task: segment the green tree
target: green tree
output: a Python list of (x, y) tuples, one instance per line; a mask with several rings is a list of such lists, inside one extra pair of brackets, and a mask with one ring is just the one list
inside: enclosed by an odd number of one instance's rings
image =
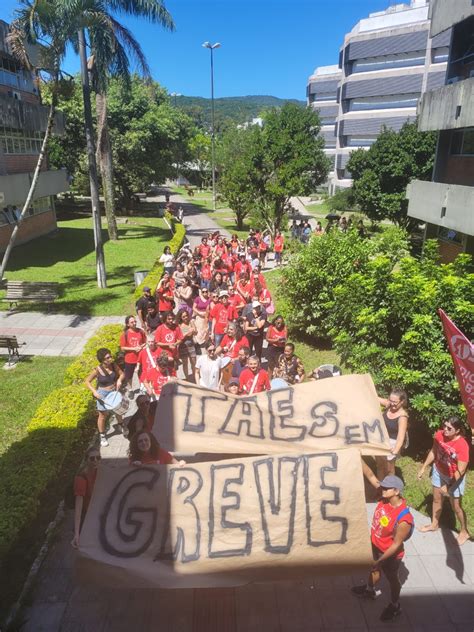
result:
[(354, 192), (352, 187), (338, 190), (335, 194), (327, 199), (327, 206), (332, 212), (337, 213), (343, 213), (347, 211), (351, 211), (357, 208)]
[(410, 228), (417, 223), (407, 216), (408, 202), (406, 198), (406, 188), (411, 179), (430, 180), (433, 167), (436, 142), (436, 134), (432, 132), (418, 132), (417, 124), (406, 122), (398, 133), (385, 127), (374, 144), (367, 150), (359, 149), (352, 152), (346, 167), (353, 177), (353, 188), (356, 202), (372, 221), (388, 219), (405, 228)]
[(182, 170), (188, 179), (196, 184), (201, 188), (209, 185), (211, 174), (211, 138), (209, 134), (199, 130), (198, 129), (189, 141), (189, 148), (190, 158), (193, 168), (186, 170), (184, 164)]
[(235, 214), (237, 229), (242, 231), (244, 220), (252, 209), (253, 195), (252, 178), (253, 138), (258, 132), (259, 128), (252, 127), (242, 128), (233, 127), (229, 129), (220, 140), (217, 153), (217, 162), (219, 170), (218, 190)]
[(287, 103), (280, 109), (273, 108), (263, 113), (264, 122), (262, 128), (255, 127), (256, 131), (251, 137), (251, 150), (252, 158), (251, 175), (254, 198), (254, 220), (270, 229), (273, 234), (282, 227), (290, 197), (300, 195), (307, 195), (314, 191), (318, 185), (325, 181), (330, 169), (330, 161), (323, 153), (324, 141), (319, 135), (320, 124), (319, 115), (310, 108), (303, 108), (293, 103)]

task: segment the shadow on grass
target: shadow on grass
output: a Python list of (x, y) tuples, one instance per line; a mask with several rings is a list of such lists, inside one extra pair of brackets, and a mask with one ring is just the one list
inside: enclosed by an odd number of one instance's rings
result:
[[(29, 433), (20, 441), (13, 443), (0, 458), (0, 476), (4, 482), (12, 479), (14, 473), (15, 485), (4, 485), (0, 492), (0, 595), (0, 629), (5, 629), (2, 625), (11, 607), (18, 598), (31, 566), (43, 543), (47, 527), (54, 518), (60, 501), (64, 499), (66, 489), (72, 484), (73, 477), (77, 471), (86, 447), (90, 441), (94, 431), (95, 423), (91, 420), (79, 428), (75, 429), (46, 428)], [(68, 445), (67, 454), (62, 455), (63, 462), (58, 471), (51, 473), (51, 479), (39, 495), (33, 515), (23, 520), (24, 526), (15, 534), (15, 522), (22, 513), (19, 509), (25, 502), (24, 497), (28, 494), (31, 479), (41, 466), (45, 453), (50, 447)], [(68, 437), (68, 433), (74, 433), (72, 440)]]

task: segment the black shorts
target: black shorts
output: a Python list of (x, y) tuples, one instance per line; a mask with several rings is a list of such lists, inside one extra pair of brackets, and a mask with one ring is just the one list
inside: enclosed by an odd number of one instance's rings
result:
[[(393, 556), (391, 556), (385, 560), (380, 564), (380, 568), (389, 580), (391, 577), (398, 578), (398, 574), (400, 566), (401, 560)], [(379, 559), (383, 554), (373, 543), (372, 548), (373, 555), (375, 560)]]
[(129, 363), (125, 362), (124, 365), (124, 373), (126, 381), (130, 381), (133, 377), (135, 371), (136, 365), (136, 363)]

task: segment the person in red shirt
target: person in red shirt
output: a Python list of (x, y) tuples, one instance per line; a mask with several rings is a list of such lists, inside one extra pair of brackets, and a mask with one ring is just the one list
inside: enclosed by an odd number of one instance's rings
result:
[(208, 288), (213, 274), (210, 257), (203, 260), (200, 272), (201, 283), (201, 287)]
[(243, 298), (235, 289), (232, 284), (229, 288), (229, 303), (236, 311), (239, 315), (246, 304)]
[(267, 351), (268, 367), (271, 375), (277, 365), (279, 357), (283, 351), (288, 338), (288, 331), (284, 320), (282, 316), (278, 315), (267, 329), (266, 338), (268, 345)]
[(161, 465), (176, 464), (182, 466), (186, 462), (175, 459), (173, 455), (161, 448), (154, 435), (147, 431), (143, 431), (135, 434), (131, 439), (129, 450), (129, 463), (134, 466), (149, 465)]
[(234, 360), (238, 357), (239, 351), (242, 347), (249, 347), (249, 341), (240, 328), (236, 323), (230, 322), (227, 326), (225, 334), (216, 350), (218, 355), (222, 353), (226, 356)]
[(158, 301), (158, 310), (161, 317), (167, 312), (173, 310), (174, 306), (174, 294), (175, 284), (168, 272), (165, 272), (159, 282), (157, 286), (155, 294)]
[(214, 339), (216, 347), (218, 346), (223, 338), (228, 324), (229, 322), (237, 319), (238, 315), (235, 309), (229, 303), (228, 291), (222, 290), (219, 295), (219, 302), (214, 306), (210, 312), (210, 318), (212, 319), (211, 330), (211, 335)]
[(74, 536), (71, 543), (74, 548), (78, 548), (79, 544), (80, 532), (92, 495), (97, 475), (97, 471), (101, 458), (99, 447), (93, 446), (86, 451), (86, 464), (74, 478), (74, 494), (75, 500), (74, 511)]
[(237, 292), (241, 295), (245, 303), (249, 302), (251, 298), (252, 286), (249, 280), (249, 278), (246, 272), (242, 272), (239, 279), (236, 284), (236, 288)]
[(466, 473), (469, 461), (469, 445), (463, 435), (464, 430), (462, 421), (458, 417), (454, 416), (446, 420), (443, 425), (443, 430), (439, 430), (435, 433), (432, 447), (418, 475), (419, 479), (423, 476), (425, 469), (433, 463), (432, 474), (433, 495), (432, 518), (431, 523), (420, 528), (422, 532), (436, 531), (439, 527), (439, 521), (442, 509), (443, 499), (443, 492), (448, 494), (454, 512), (460, 522), (461, 528), (456, 541), (461, 546), (469, 539), (470, 535), (468, 530), (466, 514), (462, 506), (462, 497), (464, 493)]
[(414, 527), (413, 517), (408, 508), (405, 500), (401, 495), (404, 488), (403, 482), (398, 476), (391, 475), (386, 477), (379, 483), (382, 490), (382, 499), (377, 505), (373, 517), (371, 529), (371, 538), (374, 561), (373, 567), (366, 584), (352, 588), (352, 592), (359, 597), (376, 598), (376, 592), (374, 587), (380, 576), (380, 570), (384, 573), (389, 583), (391, 596), (391, 601), (383, 611), (380, 617), (382, 621), (389, 621), (400, 615), (401, 611), (399, 599), (401, 588), (399, 577), (400, 562), (404, 555), (404, 542), (410, 537)]
[(281, 232), (282, 231), (277, 231), (274, 241), (273, 248), (275, 256), (275, 262), (276, 266), (281, 266), (282, 262), (282, 255), (284, 247), (284, 237)]
[(137, 319), (132, 315), (125, 318), (125, 328), (123, 333), (120, 338), (120, 348), (125, 353), (124, 358), (124, 367), (125, 381), (130, 387), (137, 364), (139, 352), (146, 346), (146, 336), (145, 332), (137, 327)]
[(163, 386), (172, 378), (176, 378), (176, 372), (174, 367), (170, 366), (169, 359), (166, 351), (161, 351), (155, 366), (150, 368), (144, 381), (145, 388), (152, 401), (158, 401)]
[(164, 320), (163, 324), (159, 326), (155, 332), (155, 340), (161, 351), (166, 351), (169, 359), (175, 364), (178, 362), (179, 354), (178, 347), (183, 337), (181, 329), (177, 324), (174, 314), (171, 312), (167, 312), (164, 316)]
[(158, 358), (162, 352), (162, 350), (158, 348), (157, 344), (154, 338), (149, 338), (147, 344), (140, 352), (138, 356), (137, 368), (140, 382), (144, 384), (147, 379), (150, 370), (156, 365)]
[(243, 395), (252, 395), (261, 392), (271, 390), (268, 372), (261, 368), (260, 361), (257, 356), (251, 356), (248, 361), (247, 367), (241, 373), (239, 379), (239, 386), (240, 390)]
[(253, 289), (254, 287), (256, 282), (258, 281), (262, 289), (267, 287), (265, 278), (263, 274), (261, 272), (261, 268), (262, 267), (258, 266), (252, 272), (250, 279), (250, 282)]
[(213, 250), (215, 255), (217, 258), (221, 258), (223, 254), (227, 252), (227, 250), (222, 237), (219, 237), (215, 246)]
[(241, 254), (238, 256), (238, 260), (235, 264), (234, 269), (235, 278), (240, 279), (243, 272), (245, 272), (249, 278), (252, 270), (250, 263), (246, 261), (245, 254)]
[(205, 259), (210, 255), (211, 251), (211, 247), (208, 243), (208, 241), (206, 237), (201, 238), (201, 243), (199, 247), (199, 252), (202, 258)]

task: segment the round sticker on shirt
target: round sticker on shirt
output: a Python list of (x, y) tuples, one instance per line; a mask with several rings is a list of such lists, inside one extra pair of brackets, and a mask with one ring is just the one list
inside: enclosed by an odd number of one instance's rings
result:
[(169, 333), (165, 335), (165, 341), (168, 343), (172, 343), (174, 340), (174, 334)]
[(384, 527), (388, 526), (389, 522), (389, 520), (387, 516), (382, 516), (379, 521), (382, 527)]

